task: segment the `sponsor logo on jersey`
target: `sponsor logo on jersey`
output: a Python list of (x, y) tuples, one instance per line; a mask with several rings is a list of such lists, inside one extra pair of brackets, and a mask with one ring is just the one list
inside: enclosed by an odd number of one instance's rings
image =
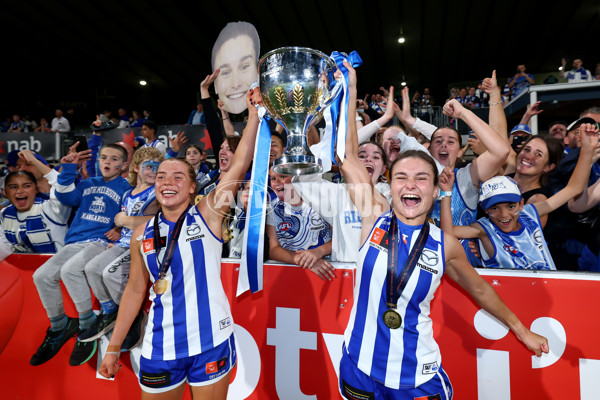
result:
[(154, 243), (153, 239), (146, 239), (142, 241), (143, 245), (143, 252), (145, 252), (146, 253), (154, 250)]
[(187, 227), (187, 232), (188, 236), (191, 236), (196, 235), (200, 233), (201, 229), (199, 225), (195, 223), (193, 223), (193, 224)]
[(222, 330), (230, 326), (231, 325), (231, 321), (229, 317), (228, 317), (224, 319), (219, 321), (220, 330)]
[(143, 371), (140, 371), (140, 380), (141, 384), (147, 387), (160, 388), (167, 387), (171, 385), (171, 373), (169, 372), (152, 373)]
[(414, 400), (442, 400), (441, 394), (437, 393), (439, 394), (426, 396), (419, 397), (415, 397)]
[(423, 249), (422, 253), (420, 257), (420, 261), (426, 265), (432, 267), (438, 264), (439, 260), (438, 254), (435, 252), (429, 249)]
[(288, 230), (292, 227), (290, 222), (280, 222), (282, 223), (278, 224), (278, 230), (280, 231), (284, 231), (284, 232)]
[(201, 239), (205, 237), (204, 233), (199, 235), (193, 236), (186, 239), (186, 242), (188, 242)]
[(423, 367), (422, 374), (436, 374), (439, 368), (436, 361), (432, 363), (424, 364)]
[(221, 370), (226, 367), (227, 361), (227, 357), (224, 357), (220, 359), (219, 360), (207, 363), (205, 368), (206, 374), (213, 374)]
[(379, 228), (375, 228), (371, 238), (370, 241), (375, 244), (381, 245), (384, 237), (387, 235), (387, 232)]

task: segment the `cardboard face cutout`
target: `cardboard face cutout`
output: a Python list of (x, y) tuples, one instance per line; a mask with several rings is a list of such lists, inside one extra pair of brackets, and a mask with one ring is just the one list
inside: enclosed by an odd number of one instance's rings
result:
[(257, 63), (260, 50), (260, 44), (258, 34), (254, 26), (246, 22), (233, 22), (227, 24), (220, 33), (213, 46), (212, 55), (212, 63), (213, 71), (220, 67), (220, 72), (214, 83), (215, 90), (223, 104), (226, 111), (234, 114), (238, 114), (246, 110), (246, 95), (252, 83), (259, 80)]

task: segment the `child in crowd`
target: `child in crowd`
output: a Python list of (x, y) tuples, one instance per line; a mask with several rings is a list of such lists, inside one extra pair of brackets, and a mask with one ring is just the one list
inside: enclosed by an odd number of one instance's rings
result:
[(154, 121), (146, 120), (142, 124), (141, 134), (147, 142), (141, 147), (153, 147), (159, 149), (164, 156), (167, 152), (167, 148), (156, 136), (157, 129), (157, 125)]
[(322, 257), (330, 254), (332, 249), (332, 235), (330, 226), (296, 194), (291, 184), (292, 176), (275, 173), (271, 168), (271, 187), (277, 195), (277, 200), (271, 202), (266, 221), (267, 225), (266, 230), (269, 241), (269, 254), (272, 259), (286, 263), (295, 264), (312, 271), (324, 280), (334, 278), (333, 266)]
[[(34, 272), (33, 277), (37, 290), (50, 322), (44, 341), (30, 360), (30, 365), (39, 365), (51, 359), (70, 338), (83, 332), (91, 326), (96, 317), (92, 309), (92, 299), (84, 269), (87, 262), (106, 249), (108, 242), (120, 238), (114, 229), (114, 217), (120, 209), (123, 194), (132, 187), (120, 175), (127, 166), (127, 151), (117, 144), (108, 144), (101, 149), (99, 161), (101, 176), (86, 179), (75, 184), (80, 153), (71, 153), (61, 159), (62, 169), (55, 186), (57, 199), (67, 206), (78, 207), (77, 213), (65, 237), (66, 245), (45, 263)], [(80, 365), (88, 361), (96, 351), (96, 342), (88, 343), (77, 341), (69, 361), (71, 365)], [(68, 317), (65, 313), (60, 282), (62, 280), (79, 314), (79, 318)]]
[[(70, 215), (71, 207), (64, 205), (56, 198), (55, 191), (51, 190), (49, 199), (38, 198), (36, 179), (32, 173), (26, 171), (18, 170), (8, 174), (5, 180), (4, 192), (11, 205), (0, 211), (0, 261), (12, 253), (55, 253), (64, 246), (64, 240), (68, 229), (67, 222)], [(26, 153), (33, 157), (32, 152)], [(50, 167), (45, 166), (50, 173)]]
[[(524, 205), (520, 189), (515, 181), (505, 176), (499, 176), (489, 179), (480, 186), (480, 204), (487, 216), (468, 226), (453, 226), (450, 205), (452, 196), (445, 196), (441, 202), (441, 224), (442, 230), (459, 238), (478, 238), (482, 257), (485, 267), (500, 268), (533, 269), (556, 270), (555, 265), (550, 255), (541, 227), (540, 217), (548, 214), (583, 192), (586, 186), (593, 155), (598, 143), (598, 128), (591, 124), (583, 124), (580, 129), (582, 140), (582, 149), (575, 169), (567, 186), (546, 200), (532, 204)], [(454, 180), (454, 173), (446, 168), (440, 177), (440, 189), (447, 193), (451, 191)]]
[[(129, 183), (136, 186), (124, 194), (120, 212), (115, 217), (115, 225), (122, 227), (121, 236), (114, 244), (109, 244), (107, 249), (99, 254), (85, 265), (85, 274), (94, 294), (101, 306), (101, 313), (87, 330), (78, 336), (78, 340), (85, 343), (94, 341), (103, 335), (112, 331), (116, 320), (119, 303), (129, 275), (130, 259), (130, 241), (133, 230), (138, 225), (146, 222), (158, 211), (158, 206), (155, 196), (154, 185), (158, 166), (164, 159), (163, 154), (157, 148), (148, 147), (138, 149), (133, 156), (128, 178)], [(124, 341), (124, 350), (130, 350), (131, 346), (136, 344), (140, 336), (140, 326), (144, 316), (140, 313), (129, 336), (129, 340)]]

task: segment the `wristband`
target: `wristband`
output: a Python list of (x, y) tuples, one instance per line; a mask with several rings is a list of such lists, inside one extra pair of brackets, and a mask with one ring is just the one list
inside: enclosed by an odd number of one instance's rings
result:
[(112, 351), (108, 351), (104, 353), (106, 354), (105, 355), (113, 354), (114, 355), (120, 356), (120, 351), (118, 352)]
[(444, 198), (445, 197), (451, 197), (452, 195), (452, 191), (440, 191), (439, 198), (440, 200)]
[(502, 101), (497, 101), (499, 102), (489, 104), (489, 107), (491, 107), (502, 103), (504, 101), (500, 100)]
[(120, 346), (116, 345), (109, 345), (107, 348), (106, 354), (116, 353), (120, 353)]

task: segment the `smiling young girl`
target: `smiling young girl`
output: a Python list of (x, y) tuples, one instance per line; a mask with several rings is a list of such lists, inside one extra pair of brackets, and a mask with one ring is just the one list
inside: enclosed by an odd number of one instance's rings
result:
[(70, 214), (71, 208), (58, 201), (52, 189), (50, 193), (50, 199), (46, 200), (36, 196), (38, 192), (35, 177), (30, 172), (18, 170), (8, 174), (5, 180), (4, 194), (12, 204), (0, 212), (0, 225), (3, 231), (3, 242), (0, 246), (0, 258), (4, 258), (14, 252), (23, 253), (55, 253), (64, 246), (64, 239), (68, 228), (67, 223)]

